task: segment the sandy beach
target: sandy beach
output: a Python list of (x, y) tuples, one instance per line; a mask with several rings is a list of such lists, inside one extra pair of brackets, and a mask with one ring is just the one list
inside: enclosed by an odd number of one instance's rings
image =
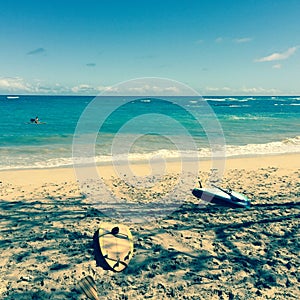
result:
[[(1, 234), (0, 299), (86, 299), (77, 288), (78, 280), (90, 274), (96, 281), (100, 299), (299, 299), (300, 265), (299, 261), (300, 185), (300, 154), (227, 159), (222, 184), (247, 195), (251, 200), (251, 209), (228, 208), (211, 204), (204, 205), (190, 193), (176, 195), (182, 202), (176, 210), (150, 222), (141, 223), (127, 222), (134, 237), (135, 253), (127, 269), (121, 273), (116, 273), (97, 267), (93, 254), (93, 236), (101, 221), (112, 221), (90, 201), (89, 196), (80, 189), (73, 168), (0, 171)], [(168, 193), (168, 188), (180, 179), (178, 161), (168, 164), (166, 175), (157, 184), (145, 189), (127, 184), (122, 178), (118, 178), (113, 168), (109, 166), (101, 166), (99, 172), (108, 190), (125, 202), (157, 201)], [(211, 171), (211, 163), (202, 161), (197, 179), (188, 172), (183, 176), (196, 186), (199, 178), (205, 182)], [(143, 176), (143, 181), (155, 181), (155, 176), (149, 175), (149, 165), (133, 165), (135, 176)]]

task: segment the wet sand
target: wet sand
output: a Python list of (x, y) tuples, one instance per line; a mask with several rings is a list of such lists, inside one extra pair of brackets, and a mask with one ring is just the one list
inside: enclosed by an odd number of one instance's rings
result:
[(212, 166), (210, 162), (200, 162), (200, 171), (196, 179), (191, 172), (181, 172), (178, 162), (169, 163), (164, 176), (153, 175), (146, 164), (131, 166), (136, 176), (130, 181), (117, 175), (114, 169), (108, 166), (98, 168), (106, 191), (97, 182), (87, 183), (88, 189), (80, 189), (73, 169), (56, 169), (5, 171), (0, 172), (1, 228), (0, 299), (86, 299), (76, 288), (78, 281), (89, 274), (96, 280), (100, 299), (299, 299), (300, 265), (299, 261), (300, 185), (300, 154), (226, 160), (225, 172), (219, 183), (246, 194), (251, 200), (251, 209), (231, 208), (202, 203), (191, 194), (181, 189), (175, 192), (179, 204), (174, 211), (168, 211), (161, 205), (162, 215), (145, 223), (135, 223), (119, 214), (111, 215), (119, 221), (118, 217), (131, 228), (135, 244), (134, 256), (127, 269), (121, 273), (116, 273), (97, 267), (93, 254), (93, 236), (101, 221), (112, 221), (108, 216), (103, 214), (105, 202), (99, 207), (87, 191), (91, 191), (105, 199), (112, 194), (127, 207), (138, 207), (143, 204), (159, 203), (160, 199), (166, 200), (171, 188), (183, 180), (196, 186), (199, 178), (205, 183), (210, 176)]

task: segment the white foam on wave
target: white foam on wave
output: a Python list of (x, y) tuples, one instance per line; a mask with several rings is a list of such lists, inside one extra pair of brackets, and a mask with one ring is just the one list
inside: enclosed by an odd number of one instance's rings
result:
[(247, 101), (252, 100), (256, 100), (256, 98), (254, 97), (248, 97), (240, 101)]
[[(218, 152), (218, 148), (213, 150), (208, 147), (203, 147), (195, 151), (180, 151), (163, 149), (146, 153), (137, 153), (121, 154), (113, 156), (103, 155), (96, 156), (95, 161), (97, 163), (109, 163), (113, 161), (116, 162), (124, 162), (128, 161), (137, 163), (139, 162), (174, 159), (176, 160), (181, 159), (194, 159), (192, 158), (207, 159), (213, 156), (217, 158), (218, 154), (223, 155), (222, 148), (221, 146)], [(253, 156), (265, 154), (275, 154), (296, 153), (300, 153), (300, 136), (295, 137), (273, 142), (258, 144), (236, 145), (226, 145), (226, 157), (241, 156)]]
[(249, 114), (241, 116), (233, 115), (228, 116), (228, 119), (231, 120), (262, 120), (267, 119), (270, 117), (261, 116), (257, 116)]
[(247, 102), (251, 100), (257, 100), (257, 99), (253, 97), (243, 98), (237, 98), (229, 97), (227, 98), (203, 98), (206, 100), (220, 102), (224, 102), (229, 101), (227, 102), (233, 101), (238, 103), (243, 102)]
[(274, 106), (299, 106), (300, 104), (300, 103), (282, 103), (278, 104), (280, 103), (275, 103)]
[[(195, 151), (180, 151), (163, 149), (146, 153), (134, 153), (114, 155), (99, 155), (94, 158), (81, 157), (73, 159), (73, 157), (63, 158), (38, 159), (34, 162), (23, 164), (21, 158), (18, 159), (19, 163), (5, 165), (5, 159), (0, 165), (0, 170), (25, 169), (33, 169), (52, 168), (69, 167), (73, 166), (74, 161), (80, 164), (93, 164), (122, 163), (152, 163), (176, 160), (209, 159), (213, 157), (223, 157), (224, 153), (222, 151), (221, 147), (218, 153), (216, 148), (214, 152), (208, 147), (203, 147)], [(300, 135), (292, 138), (288, 138), (281, 141), (277, 141), (259, 144), (235, 145), (227, 145), (226, 150), (225, 157), (236, 157), (279, 154), (300, 153)]]
[(245, 107), (249, 107), (251, 105), (245, 105), (231, 104), (233, 105), (229, 105), (228, 107), (235, 108)]
[(300, 136), (292, 138), (288, 138), (282, 141), (271, 142), (262, 144), (249, 144), (240, 146), (230, 145), (226, 146), (226, 157), (241, 156), (249, 156), (254, 155), (252, 156), (260, 155), (277, 154), (300, 153)]
[(38, 159), (35, 161), (27, 162), (27, 164), (24, 164), (24, 160), (23, 159), (23, 164), (21, 159), (20, 158), (17, 162), (15, 159), (15, 163), (13, 166), (12, 164), (6, 165), (1, 163), (0, 166), (0, 170), (9, 170), (30, 169), (37, 169), (52, 168), (56, 168), (69, 167), (73, 166), (73, 158), (71, 157), (69, 158), (62, 158), (48, 159), (44, 160)]
[(227, 100), (227, 98), (204, 98), (204, 100), (210, 101), (214, 101), (219, 102), (217, 101), (222, 102), (223, 102)]

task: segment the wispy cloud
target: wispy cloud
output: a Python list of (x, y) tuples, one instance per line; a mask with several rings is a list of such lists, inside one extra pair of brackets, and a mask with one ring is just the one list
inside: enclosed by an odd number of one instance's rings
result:
[(113, 86), (94, 86), (87, 84), (80, 84), (71, 88), (70, 91), (72, 94), (85, 95), (96, 95), (103, 92), (103, 95), (124, 96), (138, 96), (161, 95), (165, 95), (172, 96), (181, 95), (185, 93), (184, 87), (183, 89), (175, 85), (167, 85), (169, 86), (163, 85), (161, 86), (151, 83), (138, 82), (137, 85), (133, 84), (134, 85), (128, 84), (124, 84)]
[(235, 43), (247, 43), (252, 41), (253, 39), (249, 37), (246, 37), (242, 38), (237, 38), (233, 40)]
[(203, 44), (204, 42), (204, 40), (200, 39), (198, 39), (198, 41), (197, 39), (195, 43), (198, 44)]
[(0, 79), (0, 91), (4, 91), (5, 93), (14, 92), (31, 92), (32, 90), (32, 89), (31, 85), (25, 82), (25, 80), (19, 77), (3, 77), (1, 78)]
[(99, 93), (100, 91), (99, 89), (92, 86), (88, 84), (82, 84), (75, 86), (71, 88), (70, 92), (77, 94), (89, 94), (93, 95)]
[(36, 79), (30, 83), (23, 78), (19, 77), (0, 77), (0, 94), (12, 94), (10, 93), (19, 94), (71, 94), (73, 93), (72, 89), (66, 86), (62, 86), (61, 84), (48, 85), (40, 80)]
[(292, 47), (285, 51), (280, 53), (278, 52), (276, 52), (270, 55), (257, 59), (255, 59), (255, 62), (265, 62), (281, 60), (285, 60), (287, 59), (295, 53), (298, 47), (296, 46), (294, 47)]
[(95, 67), (96, 65), (96, 63), (87, 63), (86, 66), (89, 67)]
[(165, 86), (154, 85), (150, 83), (151, 84), (145, 84), (134, 86), (117, 86), (107, 87), (103, 90), (105, 94), (114, 95), (136, 96), (147, 96), (151, 95), (152, 96), (157, 95), (164, 96), (175, 96), (182, 95), (184, 94), (184, 90), (179, 87), (175, 85)]
[[(170, 96), (191, 95), (191, 90), (183, 86), (170, 83), (171, 84), (159, 84), (159, 82), (144, 81), (130, 84), (124, 84), (113, 86), (95, 86), (88, 84), (79, 84), (75, 86), (67, 86), (60, 84), (49, 85), (42, 81), (37, 79), (29, 83), (25, 79), (18, 77), (0, 77), (0, 94), (22, 94), (67, 95), (97, 95), (101, 93), (108, 95), (128, 96), (132, 95), (137, 96), (162, 95)], [(287, 92), (283, 92), (275, 88), (251, 87), (230, 87), (226, 86), (220, 87), (213, 87), (202, 88), (205, 95), (274, 95), (287, 94)], [(280, 68), (279, 65), (274, 65), (275, 68)]]
[(219, 37), (215, 39), (216, 44), (217, 43), (220, 43), (224, 41), (224, 38), (223, 37)]
[(277, 95), (281, 93), (281, 91), (277, 89), (273, 88), (268, 88), (270, 89), (259, 87), (241, 87), (243, 88), (239, 89), (241, 93), (245, 94), (254, 95)]
[(272, 68), (277, 69), (281, 69), (282, 67), (282, 65), (280, 64), (276, 64), (272, 66)]
[(234, 91), (229, 87), (206, 87), (206, 89), (205, 87), (206, 91), (211, 92), (227, 92)]
[(277, 95), (281, 94), (281, 91), (277, 89), (273, 88), (253, 87), (248, 87), (244, 86), (242, 87), (238, 87), (234, 88), (228, 87), (206, 87), (205, 90), (205, 94), (208, 95), (259, 95)]
[(44, 53), (47, 51), (43, 48), (37, 48), (35, 49), (28, 52), (27, 51), (27, 55), (35, 55)]

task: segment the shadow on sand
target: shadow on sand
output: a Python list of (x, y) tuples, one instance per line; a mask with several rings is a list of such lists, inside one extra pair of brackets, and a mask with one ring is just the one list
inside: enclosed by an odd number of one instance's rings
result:
[[(288, 289), (288, 280), (281, 280), (284, 275), (276, 276), (276, 268), (281, 267), (287, 270), (299, 267), (295, 247), (299, 240), (299, 227), (293, 225), (293, 221), (300, 219), (300, 202), (287, 202), (285, 203), (255, 204), (249, 209), (230, 209), (212, 205), (202, 206), (187, 204), (168, 216), (154, 223), (132, 225), (132, 230), (135, 240), (135, 254), (128, 268), (116, 278), (106, 276), (102, 283), (106, 280), (106, 285), (118, 284), (118, 280), (126, 282), (128, 276), (134, 277), (136, 293), (141, 296), (149, 291), (144, 279), (163, 276), (171, 281), (174, 275), (178, 282), (173, 283), (173, 292), (164, 291), (166, 299), (183, 295), (182, 285), (190, 286), (202, 284), (202, 289), (207, 289), (208, 296), (215, 292), (211, 290), (210, 283), (218, 282), (220, 289), (227, 290), (230, 296), (234, 293), (233, 281), (247, 281), (257, 288), (267, 288), (278, 285)], [(37, 199), (30, 201), (0, 201), (1, 221), (1, 234), (0, 247), (4, 263), (0, 270), (0, 274), (8, 290), (3, 295), (4, 299), (78, 299), (78, 293), (75, 288), (78, 277), (76, 266), (90, 261), (96, 267), (93, 252), (93, 235), (99, 223), (106, 218), (101, 212), (95, 209), (83, 197), (66, 199)], [(250, 276), (237, 279), (234, 275), (241, 270)], [(168, 236), (175, 242), (167, 246), (163, 239)], [(99, 295), (107, 297), (109, 292), (104, 289)], [(288, 256), (289, 265), (281, 266)], [(263, 268), (266, 264), (271, 268)]]

